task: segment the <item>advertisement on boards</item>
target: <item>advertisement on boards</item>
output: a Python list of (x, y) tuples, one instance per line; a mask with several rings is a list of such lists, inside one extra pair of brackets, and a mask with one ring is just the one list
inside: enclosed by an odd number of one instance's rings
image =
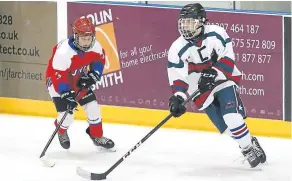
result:
[[(105, 50), (107, 55), (107, 63), (105, 69), (105, 74), (96, 87), (96, 94), (100, 104), (109, 105), (156, 109), (168, 109), (168, 100), (171, 95), (171, 90), (168, 83), (167, 72), (167, 58), (168, 50), (174, 40), (178, 38), (177, 22), (179, 14), (179, 9), (174, 9), (132, 6), (78, 3), (68, 3), (68, 34), (71, 35), (70, 25), (76, 18), (85, 17), (91, 18), (96, 27), (96, 38), (101, 43)], [(283, 114), (282, 105), (282, 94), (283, 90), (282, 73), (283, 69), (282, 36), (282, 16), (248, 14), (240, 13), (207, 11), (207, 15), (209, 20), (208, 24), (216, 24), (225, 28), (232, 40), (236, 59), (236, 64), (242, 72), (242, 81), (239, 89), (249, 117), (253, 117), (273, 119), (282, 119)], [(188, 111), (198, 112), (193, 104), (187, 104)]]
[(52, 46), (57, 43), (57, 6), (56, 2), (4, 2), (0, 2), (0, 24), (1, 28), (0, 33), (0, 97), (7, 97), (40, 100), (50, 100), (46, 90), (45, 79), (45, 72), (48, 61), (52, 53)]

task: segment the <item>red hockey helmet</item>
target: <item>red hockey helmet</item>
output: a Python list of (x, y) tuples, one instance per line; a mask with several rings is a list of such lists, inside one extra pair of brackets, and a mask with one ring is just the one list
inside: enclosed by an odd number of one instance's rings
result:
[(83, 51), (87, 51), (89, 49), (94, 45), (95, 37), (95, 26), (94, 26), (89, 18), (80, 18), (82, 19), (77, 19), (72, 25), (73, 35), (74, 33), (75, 44), (77, 47), (78, 48)]

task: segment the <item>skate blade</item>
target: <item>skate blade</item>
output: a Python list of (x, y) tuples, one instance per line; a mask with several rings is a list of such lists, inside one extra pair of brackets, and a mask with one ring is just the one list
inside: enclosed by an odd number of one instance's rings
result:
[(97, 146), (97, 151), (100, 152), (116, 152), (116, 149), (114, 148), (107, 149), (103, 147), (99, 146)]
[(263, 166), (266, 165), (267, 165), (267, 161), (264, 163), (260, 163), (255, 167), (251, 167), (247, 160), (246, 161), (242, 155), (241, 157), (240, 157), (233, 161), (234, 164), (239, 165), (239, 164), (243, 166), (242, 168), (238, 168), (238, 169), (243, 170), (258, 171), (263, 171)]

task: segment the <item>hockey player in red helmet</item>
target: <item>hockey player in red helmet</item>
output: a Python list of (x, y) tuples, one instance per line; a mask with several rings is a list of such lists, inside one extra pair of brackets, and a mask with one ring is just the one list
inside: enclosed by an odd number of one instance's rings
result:
[[(105, 53), (100, 43), (95, 40), (95, 28), (90, 19), (86, 18), (78, 19), (72, 24), (73, 36), (60, 42), (54, 46), (52, 57), (50, 58), (46, 73), (46, 85), (49, 93), (54, 103), (58, 115), (55, 121), (55, 125), (57, 126), (67, 109), (74, 110), (78, 104), (85, 110), (86, 115), (89, 125), (86, 132), (96, 146), (100, 146), (106, 149), (111, 149), (114, 147), (114, 143), (111, 139), (107, 138), (103, 135), (102, 119), (100, 107), (93, 92), (90, 87), (100, 80), (103, 73), (105, 61)], [(68, 134), (68, 129), (73, 121), (73, 111), (70, 111), (67, 115), (63, 123), (58, 131), (59, 142), (64, 149), (70, 149), (70, 140)], [(76, 93), (81, 89), (82, 89), (78, 97), (75, 98)]]

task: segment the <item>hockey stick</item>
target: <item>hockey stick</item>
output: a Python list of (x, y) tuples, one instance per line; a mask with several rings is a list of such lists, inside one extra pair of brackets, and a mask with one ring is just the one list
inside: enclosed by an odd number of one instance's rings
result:
[[(54, 162), (49, 160), (44, 157), (47, 150), (55, 136), (65, 119), (69, 112), (72, 111), (70, 108), (68, 108), (63, 116), (60, 121), (58, 125), (55, 129), (49, 140), (43, 150), (39, 158), (40, 158), (40, 159), (44, 165), (49, 167), (53, 167), (55, 164)], [(82, 90), (83, 89), (79, 89), (79, 90), (75, 96), (75, 98), (79, 96), (79, 95)]]
[[(143, 143), (154, 133), (170, 119), (170, 118), (174, 115), (170, 114), (161, 122), (153, 129), (133, 147), (121, 158), (111, 167), (105, 172), (100, 174), (98, 173), (92, 173), (85, 170), (78, 166), (76, 170), (78, 175), (86, 179), (93, 180), (101, 180), (106, 179), (107, 175), (109, 174), (121, 163), (134, 151)], [(197, 90), (186, 99), (182, 104), (184, 106), (196, 96), (199, 92), (199, 90)]]

